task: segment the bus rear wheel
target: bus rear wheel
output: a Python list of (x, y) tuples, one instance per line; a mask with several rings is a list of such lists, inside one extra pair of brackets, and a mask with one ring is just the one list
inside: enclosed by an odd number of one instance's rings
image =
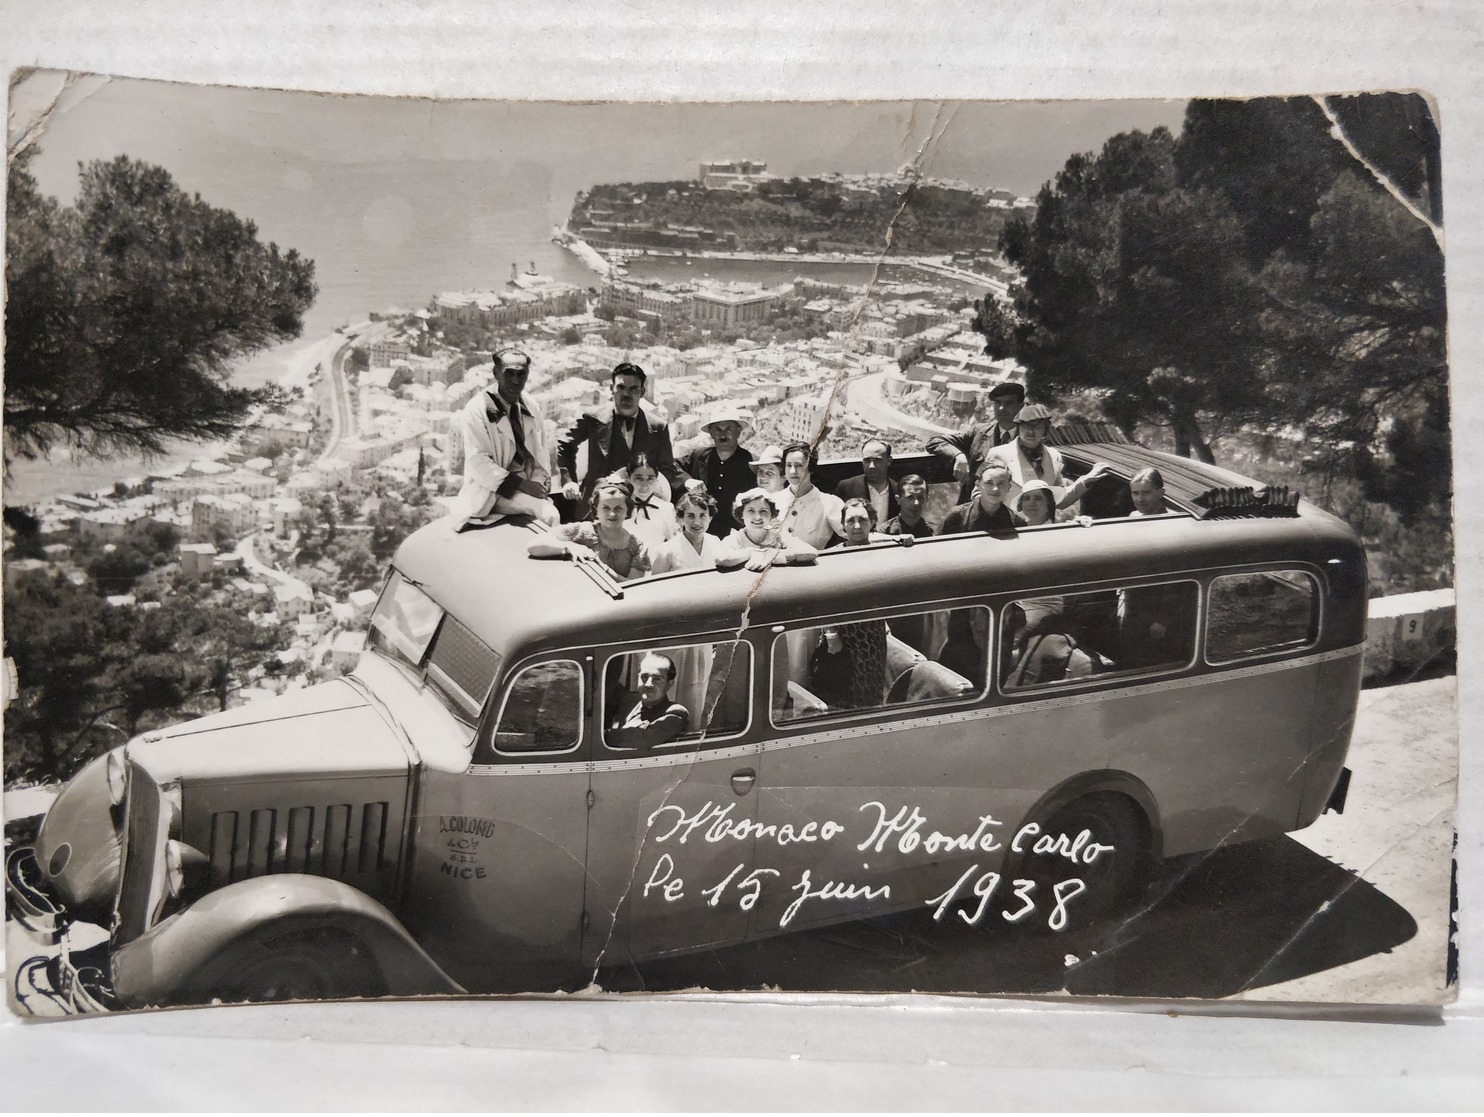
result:
[(378, 967), (365, 944), (353, 935), (335, 930), (309, 930), (254, 934), (233, 945), (210, 966), (211, 975), (203, 975), (199, 986), (207, 997), (232, 1002), (267, 1002), (339, 999), (382, 996), (387, 992)]
[[(1153, 862), (1147, 820), (1138, 805), (1128, 796), (1114, 792), (1096, 792), (1079, 798), (1059, 809), (1040, 825), (1035, 838), (1027, 841), (1007, 877), (1034, 880), (1038, 905), (1053, 913), (1057, 892), (1066, 897), (1064, 921), (1060, 926), (1038, 917), (1035, 925), (1055, 930), (1072, 929), (1127, 912), (1141, 897), (1150, 880)], [(1058, 847), (1042, 854), (1034, 852), (1036, 840), (1048, 839)], [(1101, 847), (1090, 862), (1085, 859), (1094, 846)], [(1074, 892), (1073, 880), (1080, 880), (1085, 888)], [(1065, 856), (1068, 848), (1078, 851), (1075, 857)]]

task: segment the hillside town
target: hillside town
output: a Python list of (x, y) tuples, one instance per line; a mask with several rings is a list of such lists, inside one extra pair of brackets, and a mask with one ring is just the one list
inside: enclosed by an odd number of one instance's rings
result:
[(855, 453), (862, 438), (888, 432), (925, 437), (983, 414), (988, 389), (1018, 371), (1012, 363), (991, 361), (970, 326), (973, 309), (962, 288), (934, 280), (854, 286), (800, 277), (778, 286), (710, 279), (676, 282), (627, 278), (614, 267), (600, 289), (585, 289), (513, 266), (507, 282), (481, 290), (439, 292), (421, 309), (380, 311), (316, 347), (283, 382), (285, 403), (262, 411), (237, 436), (190, 461), (93, 492), (60, 495), (26, 510), (34, 519), (33, 547), (4, 565), (8, 591), (26, 578), (58, 578), (98, 592), (113, 609), (149, 611), (187, 590), (209, 603), (238, 610), (277, 641), (277, 651), (231, 680), (223, 702), (234, 705), (294, 690), (351, 669), (362, 648), (382, 569), (402, 536), (443, 512), (459, 484), (464, 457), (453, 419), (460, 408), (492, 381), (492, 350), (517, 343), (534, 357), (531, 391), (544, 403), (551, 442), (586, 409), (601, 405), (613, 365), (632, 360), (648, 370), (647, 407), (670, 424), (678, 453), (707, 442), (703, 425), (721, 407), (744, 407), (754, 415), (754, 442), (818, 439), (825, 454)]

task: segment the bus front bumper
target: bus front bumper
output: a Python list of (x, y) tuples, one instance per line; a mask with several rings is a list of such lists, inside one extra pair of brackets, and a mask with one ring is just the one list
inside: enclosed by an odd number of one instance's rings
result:
[(11, 999), (18, 1011), (33, 1015), (66, 1015), (107, 1011), (117, 1006), (108, 977), (109, 936), (106, 929), (87, 923), (75, 922), (42, 888), (32, 848), (14, 849), (6, 860), (6, 893), (8, 922), (21, 933), (7, 935), (6, 947), (12, 976)]

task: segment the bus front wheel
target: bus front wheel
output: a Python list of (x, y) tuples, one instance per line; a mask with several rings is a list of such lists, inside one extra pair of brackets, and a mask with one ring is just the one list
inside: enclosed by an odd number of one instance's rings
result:
[(210, 975), (202, 975), (201, 989), (209, 997), (228, 1002), (265, 1002), (340, 999), (385, 995), (385, 986), (379, 968), (365, 945), (355, 936), (332, 929), (253, 934), (233, 945), (212, 963)]
[[(1035, 922), (1057, 932), (1127, 912), (1141, 897), (1150, 880), (1153, 865), (1147, 820), (1139, 806), (1128, 796), (1114, 792), (1098, 792), (1081, 797), (1055, 811), (1045, 822), (1037, 822), (1005, 876), (1034, 881), (1036, 897), (1066, 896), (1062, 925), (1040, 920)], [(1072, 881), (1080, 881), (1084, 887), (1077, 891)], [(1035, 852), (1039, 842), (1044, 852)]]

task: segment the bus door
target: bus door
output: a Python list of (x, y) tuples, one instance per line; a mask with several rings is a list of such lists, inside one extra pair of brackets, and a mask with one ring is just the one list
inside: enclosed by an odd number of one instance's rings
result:
[(752, 719), (754, 652), (748, 641), (720, 638), (610, 649), (599, 656), (600, 694), (595, 723), (587, 849), (588, 876), (583, 951), (584, 964), (596, 967), (703, 946), (740, 941), (746, 934), (747, 914), (740, 902), (752, 872), (759, 758), (755, 745), (746, 742)]
[(418, 812), (416, 887), (409, 904), (419, 937), (464, 985), (478, 989), (532, 988), (545, 965), (566, 977), (579, 962), (587, 832), (588, 758), (592, 747), (584, 732), (584, 709), (590, 693), (590, 664), (581, 657), (553, 656), (517, 668), (494, 699), (495, 716), (483, 726), (466, 773), (427, 771)]
[(957, 876), (976, 862), (986, 872), (1000, 861), (1005, 825), (1029, 793), (1000, 786), (1004, 759), (1017, 752), (1005, 719), (986, 717), (975, 709), (986, 691), (992, 632), (990, 609), (976, 606), (774, 628), (770, 635), (772, 731), (779, 737), (766, 750), (766, 778), (761, 793), (757, 870), (766, 887), (751, 915), (754, 935), (919, 905), (953, 885)]

